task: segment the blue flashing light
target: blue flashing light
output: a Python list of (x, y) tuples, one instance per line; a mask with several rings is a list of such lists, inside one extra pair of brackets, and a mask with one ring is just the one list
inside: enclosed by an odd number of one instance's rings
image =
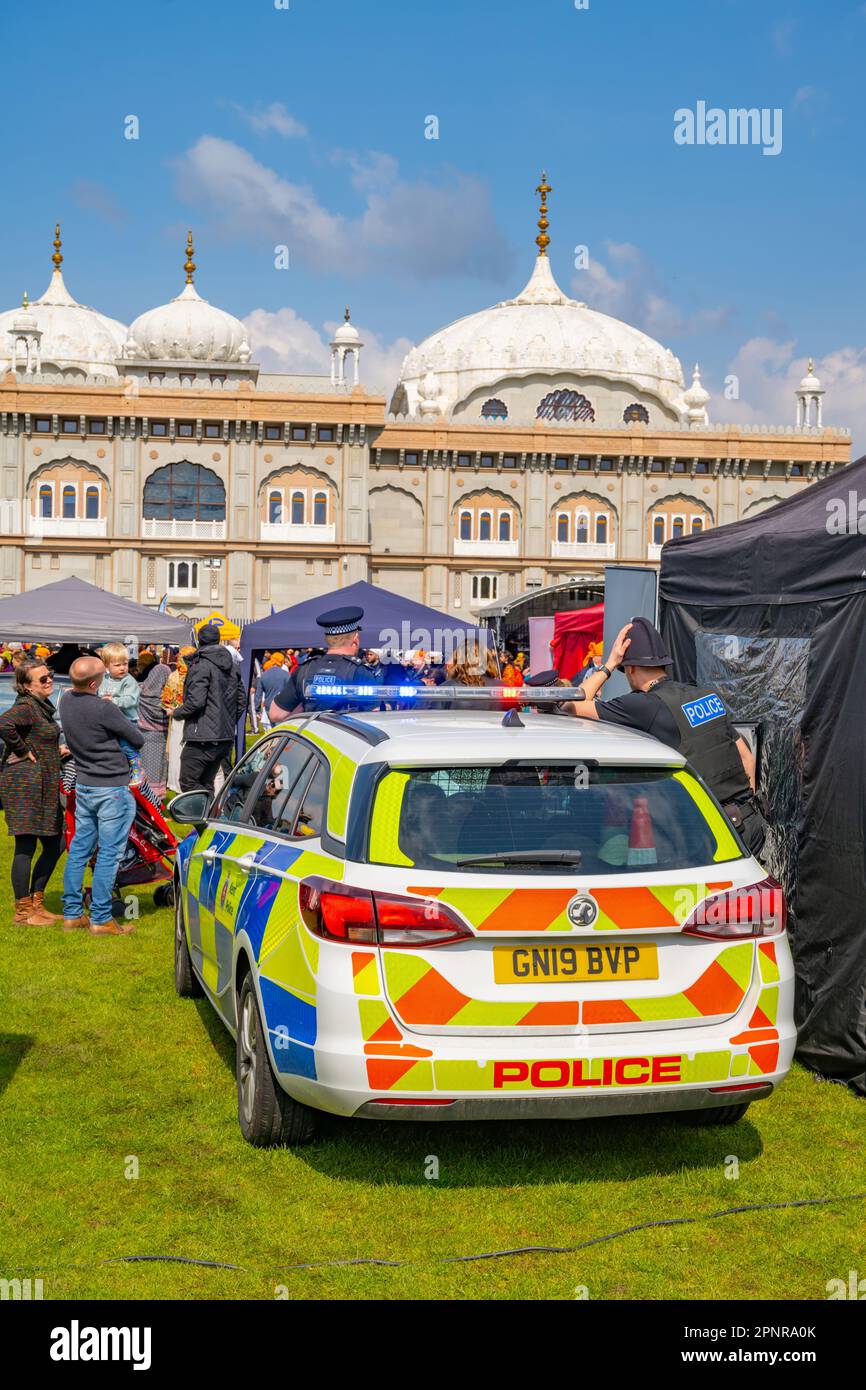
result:
[(413, 699), (417, 694), (417, 687), (411, 686), (399, 686), (399, 693), (401, 699)]

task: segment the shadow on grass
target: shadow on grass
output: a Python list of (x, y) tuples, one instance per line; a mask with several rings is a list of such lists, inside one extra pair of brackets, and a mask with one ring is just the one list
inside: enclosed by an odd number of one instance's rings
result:
[[(313, 1143), (292, 1151), (292, 1156), (320, 1174), (339, 1181), (377, 1185), (431, 1186), (424, 1172), (428, 1156), (438, 1157), (441, 1167), (440, 1186), (486, 1188), (593, 1181), (618, 1182), (691, 1170), (721, 1170), (732, 1148), (741, 1164), (756, 1160), (763, 1150), (759, 1132), (746, 1117), (733, 1128), (695, 1128), (674, 1117), (646, 1116), (567, 1121), (406, 1122), (355, 1120), (322, 1114), (320, 1134)], [(208, 1001), (203, 998), (195, 1002), (203, 1027), (234, 1088), (235, 1076), (235, 1044)]]
[(0, 1033), (0, 1095), (6, 1089), (22, 1061), (35, 1042), (34, 1035), (12, 1034)]
[(430, 1157), (438, 1158), (440, 1166), (439, 1186), (476, 1188), (594, 1182), (617, 1183), (696, 1170), (714, 1170), (721, 1175), (725, 1160), (734, 1150), (741, 1164), (756, 1160), (764, 1149), (759, 1132), (747, 1117), (732, 1128), (694, 1128), (673, 1117), (648, 1116), (577, 1120), (399, 1123), (344, 1119), (324, 1115), (320, 1137), (312, 1144), (294, 1151), (297, 1159), (331, 1179), (376, 1185), (431, 1186), (424, 1170)]

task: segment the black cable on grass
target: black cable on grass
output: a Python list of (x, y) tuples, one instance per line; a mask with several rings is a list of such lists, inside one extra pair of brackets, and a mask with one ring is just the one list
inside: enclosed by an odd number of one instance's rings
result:
[[(661, 1219), (640, 1223), (569, 1246), (537, 1245), (463, 1255), (437, 1257), (428, 1263), (460, 1263), (538, 1254), (560, 1254), (573, 1253), (645, 1230), (678, 1226), (752, 1212), (812, 1207), (840, 1202), (866, 1200), (866, 1192), (853, 1194), (745, 1205), (694, 1216)], [(275, 1273), (368, 1265), (395, 1268), (404, 1268), (426, 1263), (422, 1260), (392, 1260), (374, 1257), (362, 1257), (301, 1263), (258, 1270), (248, 1270), (241, 1266), (180, 1256), (133, 1255), (116, 1257), (99, 1262), (105, 1264), (124, 1262), (155, 1262), (178, 1263), (250, 1273)]]

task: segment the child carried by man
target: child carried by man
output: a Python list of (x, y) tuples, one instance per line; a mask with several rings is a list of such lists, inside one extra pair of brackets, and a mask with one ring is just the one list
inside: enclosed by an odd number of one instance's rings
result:
[[(133, 676), (129, 674), (129, 657), (126, 647), (121, 643), (107, 643), (100, 651), (100, 656), (106, 669), (106, 673), (99, 688), (99, 697), (111, 700), (122, 713), (137, 727), (140, 688)], [(129, 763), (131, 771), (129, 786), (140, 787), (144, 781), (144, 772), (140, 757), (136, 749), (124, 739), (120, 739), (119, 744)]]

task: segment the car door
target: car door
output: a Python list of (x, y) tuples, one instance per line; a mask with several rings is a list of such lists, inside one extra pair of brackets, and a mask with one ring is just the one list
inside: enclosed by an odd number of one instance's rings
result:
[[(298, 880), (311, 872), (326, 873), (337, 868), (336, 862), (324, 856), (321, 843), (329, 778), (327, 761), (320, 752), (307, 746), (301, 764), (301, 753), (297, 752), (297, 772), (274, 811), (273, 846), (258, 866), (259, 879), (268, 884), (262, 891), (263, 909), (255, 925), (259, 994), (275, 1067), (280, 1074), (316, 1077), (314, 1050), (317, 1036), (318, 944), (301, 923), (298, 892)], [(288, 758), (288, 748), (280, 757)]]
[(255, 879), (255, 862), (271, 847), (254, 822), (253, 811), (270, 766), (287, 739), (282, 731), (259, 741), (234, 769), (212, 805), (206, 830), (200, 837), (191, 857), (188, 879), (187, 915), (192, 959), (209, 993), (223, 1012), (230, 982), (236, 916), (247, 880)]

